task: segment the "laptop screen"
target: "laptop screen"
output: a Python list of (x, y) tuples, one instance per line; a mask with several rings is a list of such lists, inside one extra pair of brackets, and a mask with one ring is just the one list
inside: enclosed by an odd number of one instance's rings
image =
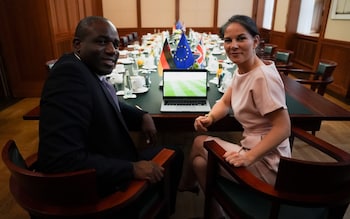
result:
[(203, 69), (192, 69), (188, 70), (184, 69), (166, 69), (163, 73), (163, 98), (175, 98), (177, 97), (184, 98), (188, 97), (193, 98), (207, 98), (207, 70)]

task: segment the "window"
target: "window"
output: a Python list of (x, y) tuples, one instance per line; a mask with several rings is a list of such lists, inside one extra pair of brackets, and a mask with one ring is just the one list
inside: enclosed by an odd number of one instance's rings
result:
[(263, 28), (271, 30), (272, 24), (272, 20), (274, 5), (275, 0), (265, 0), (264, 12), (263, 21)]
[(299, 19), (298, 23), (297, 32), (302, 34), (309, 35), (318, 35), (320, 29), (323, 11), (324, 0), (302, 0), (301, 2), (299, 15)]

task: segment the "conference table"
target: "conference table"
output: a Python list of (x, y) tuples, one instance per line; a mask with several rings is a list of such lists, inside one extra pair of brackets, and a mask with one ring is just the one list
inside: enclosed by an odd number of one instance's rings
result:
[[(308, 131), (316, 131), (320, 130), (322, 121), (350, 121), (350, 112), (337, 105), (300, 84), (289, 77), (282, 74), (281, 76), (284, 83), (286, 94), (286, 99), (289, 113), (292, 125), (302, 128)], [(154, 120), (157, 130), (162, 131), (194, 131), (193, 123), (195, 118), (205, 113), (164, 113), (160, 112), (160, 107), (162, 99), (162, 90), (159, 84), (161, 78), (156, 71), (150, 74), (151, 78), (151, 84), (150, 88), (147, 92), (139, 94), (133, 99), (125, 99), (121, 96), (119, 96), (120, 101), (124, 101), (129, 104), (136, 106), (150, 113)], [(241, 131), (242, 127), (232, 114), (230, 114), (210, 127), (209, 131)], [(212, 107), (222, 95), (218, 90), (215, 84), (209, 83), (208, 92), (208, 99)], [(23, 116), (24, 120), (38, 120), (40, 117), (40, 107), (38, 106)], [(209, 79), (216, 76), (209, 74)]]
[[(350, 112), (333, 103), (312, 91), (295, 81), (291, 78), (282, 74), (281, 76), (285, 85), (287, 105), (292, 124), (309, 131), (316, 131), (320, 130), (321, 122), (325, 120), (337, 120), (341, 121), (346, 120), (350, 120)], [(146, 93), (140, 94), (134, 99), (121, 100), (133, 105), (137, 106), (150, 113), (154, 120), (158, 130), (175, 131), (194, 131), (193, 124), (195, 118), (205, 113), (164, 113), (160, 112), (160, 107), (162, 99), (162, 89), (158, 85), (161, 78), (156, 74), (152, 74), (151, 78), (152, 84), (150, 90)], [(241, 131), (242, 127), (232, 114), (230, 114), (223, 119), (215, 123), (209, 130), (212, 131)], [(223, 95), (218, 90), (216, 85), (209, 83), (208, 99), (212, 107), (219, 98)], [(216, 76), (214, 75), (209, 75), (209, 78)]]

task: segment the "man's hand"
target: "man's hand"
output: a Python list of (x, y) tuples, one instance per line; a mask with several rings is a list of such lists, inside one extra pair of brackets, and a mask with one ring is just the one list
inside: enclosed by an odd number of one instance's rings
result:
[(151, 116), (147, 113), (143, 115), (142, 128), (143, 133), (145, 134), (146, 140), (146, 144), (149, 145), (155, 145), (157, 141), (157, 131), (155, 125)]
[(158, 182), (163, 178), (164, 174), (164, 168), (160, 166), (152, 161), (147, 161), (143, 160), (143, 161), (134, 162), (133, 164), (133, 168), (134, 174), (135, 179), (145, 179), (152, 183), (154, 183)]

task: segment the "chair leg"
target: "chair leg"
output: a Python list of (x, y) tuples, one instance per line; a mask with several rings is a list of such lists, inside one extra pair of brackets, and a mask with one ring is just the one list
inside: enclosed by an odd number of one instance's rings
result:
[(40, 218), (32, 214), (28, 214), (30, 215), (30, 219), (38, 219)]
[(156, 216), (155, 219), (168, 219), (169, 217), (169, 208), (168, 210), (166, 205), (165, 208), (164, 206)]
[(292, 152), (294, 141), (294, 136), (292, 133), (289, 138), (290, 146)]
[(348, 207), (348, 204), (345, 204), (345, 205), (334, 208), (331, 208), (330, 210), (329, 217), (327, 218), (337, 219), (341, 219), (343, 218), (346, 211)]
[(208, 156), (207, 169), (206, 183), (205, 194), (204, 213), (204, 219), (209, 219), (213, 209), (212, 208), (212, 202), (214, 201), (213, 190), (214, 182), (214, 178), (216, 178), (215, 171), (218, 170), (218, 164), (214, 162), (213, 154), (212, 156), (209, 152)]
[(279, 204), (275, 202), (273, 202), (272, 205), (269, 218), (272, 219), (278, 218), (279, 213), (280, 209), (280, 204)]

